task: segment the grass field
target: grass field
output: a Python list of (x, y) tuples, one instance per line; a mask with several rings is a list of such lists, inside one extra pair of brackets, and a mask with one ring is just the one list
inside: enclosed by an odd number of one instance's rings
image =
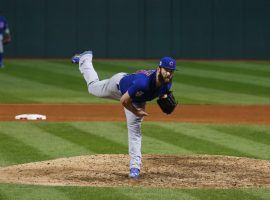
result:
[[(43, 122), (31, 123), (9, 122), (0, 122), (0, 167), (5, 166), (64, 157), (93, 154), (105, 154), (127, 153), (127, 135), (126, 124), (121, 122)], [(236, 125), (177, 123), (168, 123), (146, 122), (143, 125), (143, 153), (160, 154), (174, 154), (187, 155), (198, 154), (225, 155), (247, 157), (259, 159), (270, 160), (270, 125)], [(218, 62), (211, 61), (191, 62), (177, 62), (180, 70), (176, 72), (173, 89), (180, 102), (186, 104), (211, 104), (270, 105), (270, 62), (234, 62), (230, 61)], [(108, 100), (101, 100), (88, 95), (85, 84), (77, 68), (70, 64), (68, 60), (29, 60), (6, 60), (6, 68), (0, 70), (0, 78), (2, 87), (0, 87), (0, 103), (98, 103), (115, 102)], [(270, 188), (216, 189), (148, 189), (139, 187), (125, 188), (67, 187), (22, 185), (10, 184), (0, 184), (0, 199), (270, 199)], [(121, 71), (130, 72), (146, 68), (153, 68), (157, 62), (151, 61), (95, 61), (94, 64), (102, 79)]]

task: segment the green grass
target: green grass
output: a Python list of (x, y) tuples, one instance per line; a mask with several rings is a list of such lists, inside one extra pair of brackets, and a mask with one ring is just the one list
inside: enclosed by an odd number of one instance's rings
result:
[[(116, 153), (128, 153), (127, 138), (127, 132), (125, 123), (121, 122), (40, 122), (33, 123), (9, 122), (0, 122), (0, 166), (4, 167), (10, 165), (28, 162), (81, 155), (105, 153), (107, 154)], [(143, 153), (188, 155), (197, 154), (227, 155), (270, 160), (270, 126), (266, 125), (225, 125), (203, 124), (145, 122), (143, 125)], [(230, 189), (167, 189), (125, 188), (66, 187), (46, 186), (39, 186), (8, 184), (0, 184), (0, 199), (269, 199), (270, 193), (270, 188)]]
[(270, 190), (262, 188), (246, 189), (242, 189), (214, 190), (208, 190), (202, 189), (190, 190), (168, 189), (156, 189), (134, 188), (106, 188), (84, 187), (56, 187), (40, 186), (18, 185), (0, 184), (0, 198), (4, 199), (29, 200), (34, 200), (38, 199), (43, 200), (55, 200), (78, 199), (82, 200), (95, 199), (101, 200), (105, 199), (126, 200), (132, 200), (139, 199), (137, 200), (153, 199), (157, 200), (170, 199), (195, 200), (217, 200), (215, 199), (224, 200), (242, 199), (249, 200), (256, 200), (269, 199), (270, 195)]
[[(0, 166), (64, 157), (86, 154), (115, 154), (128, 152), (126, 123), (120, 122), (38, 122), (34, 123), (6, 122), (0, 122), (0, 156)], [(270, 160), (270, 126), (248, 125), (224, 125), (202, 124), (178, 123), (168, 123), (146, 122), (142, 125), (143, 135), (143, 153), (180, 154), (186, 155), (191, 154), (227, 155), (253, 158)]]
[[(178, 100), (184, 104), (270, 104), (270, 62), (222, 61), (217, 62), (211, 61), (192, 61), (178, 61), (178, 66), (179, 70), (175, 73), (173, 89)], [(79, 103), (116, 102), (104, 99), (101, 100), (88, 94), (85, 83), (77, 68), (77, 65), (73, 65), (67, 60), (54, 60), (17, 59), (13, 60), (6, 60), (6, 67), (0, 70), (0, 78), (2, 87), (0, 89), (0, 103)], [(126, 72), (131, 73), (141, 69), (151, 69), (155, 68), (157, 62), (153, 61), (116, 61), (118, 60), (108, 61), (94, 60), (94, 65), (101, 79), (109, 78), (114, 74), (120, 72)]]

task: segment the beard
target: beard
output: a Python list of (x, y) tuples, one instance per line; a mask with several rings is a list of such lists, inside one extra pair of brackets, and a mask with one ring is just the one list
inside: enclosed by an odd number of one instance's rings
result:
[(161, 84), (162, 84), (166, 81), (165, 80), (161, 73), (158, 74), (158, 79)]
[[(172, 78), (164, 78), (160, 72), (158, 75), (158, 79), (161, 84), (168, 83), (172, 81)], [(166, 81), (166, 79), (167, 79), (167, 80)]]

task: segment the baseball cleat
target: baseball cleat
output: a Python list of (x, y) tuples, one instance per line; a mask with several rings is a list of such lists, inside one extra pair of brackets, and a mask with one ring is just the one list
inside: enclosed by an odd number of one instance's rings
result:
[(80, 60), (80, 59), (83, 55), (90, 54), (88, 55), (93, 55), (92, 51), (86, 51), (80, 54), (76, 54), (72, 57), (71, 62), (75, 64), (78, 64)]
[(136, 168), (131, 168), (130, 171), (129, 177), (133, 179), (138, 179), (140, 174), (140, 170)]
[(79, 54), (75, 54), (72, 58), (71, 61), (72, 63), (77, 64), (79, 63), (80, 55)]

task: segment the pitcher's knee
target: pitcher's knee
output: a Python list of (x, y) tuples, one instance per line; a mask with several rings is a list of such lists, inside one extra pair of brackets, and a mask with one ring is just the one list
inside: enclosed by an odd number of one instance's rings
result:
[(95, 96), (100, 97), (100, 93), (93, 89), (95, 88), (91, 87), (88, 86), (88, 91), (90, 94)]
[(88, 92), (93, 95), (96, 96), (97, 94), (96, 88), (94, 86), (94, 80), (92, 83), (91, 81), (88, 85)]
[(88, 88), (88, 92), (93, 95), (97, 97), (104, 97), (107, 95), (105, 94), (104, 94), (100, 88), (101, 87), (99, 87), (94, 83), (96, 83), (98, 82), (93, 82), (93, 83), (89, 83)]

